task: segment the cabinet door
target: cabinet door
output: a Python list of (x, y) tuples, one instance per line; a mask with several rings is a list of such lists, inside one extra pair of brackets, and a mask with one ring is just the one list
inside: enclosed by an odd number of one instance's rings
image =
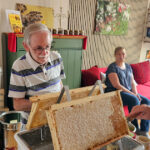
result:
[(64, 65), (64, 69), (66, 77), (66, 79), (62, 80), (62, 81), (64, 85), (68, 85), (69, 87), (69, 89), (78, 88), (80, 87), (81, 79), (81, 72), (82, 56), (82, 52), (81, 50), (67, 49), (58, 49), (57, 51), (59, 52), (62, 57)]
[[(18, 42), (19, 44), (20, 43), (21, 46), (22, 44), (23, 38), (19, 38), (17, 38), (17, 43), (16, 52), (10, 52), (8, 49), (8, 38), (7, 34), (3, 33), (2, 36), (2, 46), (3, 62), (3, 76), (4, 80), (3, 80), (5, 92), (5, 106), (9, 107), (11, 111), (13, 109), (12, 104), (13, 106), (12, 101), (12, 99), (8, 98), (8, 92), (10, 80), (10, 75), (12, 66), (14, 62), (18, 57), (22, 56), (26, 53), (23, 47), (23, 45), (21, 49), (19, 48), (21, 47), (18, 47)], [(18, 41), (18, 39), (19, 39), (19, 42)]]
[(64, 65), (64, 69), (66, 77), (66, 79), (62, 80), (62, 81), (64, 85), (68, 85), (70, 89), (77, 88), (79, 88), (81, 83), (81, 74), (82, 56), (82, 51), (83, 39), (54, 39), (52, 43), (52, 50), (55, 50), (59, 52), (63, 60)]
[(20, 57), (24, 55), (25, 55), (26, 51), (25, 52), (24, 48), (22, 44), (23, 38), (17, 38), (16, 51), (17, 52), (10, 52), (7, 48), (7, 64), (8, 70), (7, 68), (8, 73), (7, 71), (8, 77), (8, 82), (10, 79), (10, 74), (12, 66), (15, 60)]

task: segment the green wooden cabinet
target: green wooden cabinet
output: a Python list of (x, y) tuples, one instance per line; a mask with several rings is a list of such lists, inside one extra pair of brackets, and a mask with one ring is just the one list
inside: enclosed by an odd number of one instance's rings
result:
[[(54, 37), (52, 45), (52, 50), (54, 50), (58, 51), (61, 55), (63, 60), (65, 73), (66, 75), (66, 79), (63, 80), (63, 84), (66, 85), (68, 85), (70, 89), (76, 88), (80, 87), (81, 79), (81, 74), (82, 56), (83, 38), (78, 39), (70, 38), (72, 39), (66, 38), (56, 38)], [(8, 102), (8, 97), (7, 97), (9, 85), (10, 77), (10, 73), (13, 62), (19, 57), (25, 54), (25, 51), (22, 44), (23, 38), (24, 37), (17, 37), (16, 50), (16, 52), (14, 53), (9, 51), (8, 48), (7, 44), (8, 42), (8, 36), (7, 34), (3, 34), (2, 36), (3, 52), (3, 57), (4, 83), (4, 88), (6, 92), (6, 97), (5, 106), (7, 106), (9, 107), (10, 102)]]
[(82, 55), (82, 50), (83, 40), (81, 39), (54, 39), (52, 45), (52, 50), (54, 50), (58, 51), (61, 55), (63, 60), (65, 73), (66, 75), (66, 79), (63, 80), (63, 84), (66, 85), (68, 85), (70, 89), (75, 88), (76, 88), (80, 87), (81, 79), (81, 73)]

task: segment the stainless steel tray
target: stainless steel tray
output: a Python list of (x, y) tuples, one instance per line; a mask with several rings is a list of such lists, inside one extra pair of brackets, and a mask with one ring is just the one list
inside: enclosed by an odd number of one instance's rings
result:
[(53, 146), (50, 132), (49, 128), (46, 124), (46, 126), (44, 126), (40, 128), (33, 129), (29, 131), (25, 131), (18, 133), (17, 134), (18, 138), (20, 138), (20, 139), (24, 145), (25, 147), (26, 145), (26, 149), (35, 150), (53, 150)]
[(110, 150), (144, 150), (144, 145), (143, 145), (137, 141), (128, 136), (126, 136), (122, 138), (121, 139), (114, 142), (108, 145), (107, 145), (100, 149), (98, 150), (106, 150), (110, 149), (111, 146), (113, 148)]

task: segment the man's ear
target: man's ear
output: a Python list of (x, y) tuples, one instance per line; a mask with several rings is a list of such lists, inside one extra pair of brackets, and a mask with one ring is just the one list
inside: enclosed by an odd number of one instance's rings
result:
[(24, 48), (28, 53), (30, 49), (28, 45), (24, 42), (23, 43)]

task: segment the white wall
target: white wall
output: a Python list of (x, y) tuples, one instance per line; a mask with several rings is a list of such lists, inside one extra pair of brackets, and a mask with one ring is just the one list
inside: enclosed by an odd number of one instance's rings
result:
[[(125, 3), (129, 5), (130, 5), (130, 17), (128, 25), (128, 33), (125, 35), (116, 36), (108, 35), (97, 34), (93, 34), (95, 26), (94, 22), (95, 12), (96, 0), (71, 0), (69, 1), (70, 7), (70, 12), (69, 27), (70, 29), (74, 29), (83, 30), (86, 36), (87, 35), (88, 36), (87, 41), (87, 49), (83, 53), (82, 69), (87, 69), (93, 66), (97, 65), (100, 67), (105, 67), (109, 65), (110, 63), (114, 61), (114, 51), (115, 47), (120, 46), (122, 46), (126, 48), (127, 52), (127, 63), (135, 63), (139, 62), (140, 58), (142, 44), (144, 27), (145, 18), (147, 9), (148, 1), (149, 0), (120, 0), (119, 2)], [(107, 0), (110, 1), (116, 1), (114, 0)]]
[[(54, 9), (54, 16), (56, 16), (57, 13), (58, 15), (60, 8), (59, 10), (60, 4), (61, 2), (63, 9), (63, 15), (64, 13), (66, 17), (63, 17), (62, 20), (62, 28), (63, 28), (67, 29), (68, 27), (68, 20), (69, 4), (69, 0), (0, 0), (0, 24), (1, 22), (0, 27), (0, 36), (1, 34), (1, 33), (5, 32), (9, 32), (8, 27), (8, 26), (5, 21), (5, 9), (11, 9), (15, 10), (16, 4), (16, 3), (20, 3), (32, 5), (35, 5), (49, 7)], [(59, 18), (57, 17), (54, 17), (54, 28), (58, 28), (59, 26)], [(2, 43), (1, 41), (0, 48), (0, 66), (2, 66)], [(1, 35), (0, 37), (0, 42), (1, 40)]]
[[(141, 49), (140, 58), (140, 62), (142, 62), (146, 60), (146, 54), (147, 50), (150, 50), (150, 42), (148, 43), (149, 42), (145, 42), (143, 41)], [(145, 18), (145, 25), (143, 26), (144, 28), (143, 39), (146, 33), (146, 24), (147, 18)], [(148, 1), (148, 5), (147, 8), (149, 8), (150, 6), (150, 0)]]
[(147, 60), (146, 59), (146, 54), (147, 50), (150, 50), (150, 43), (144, 42), (143, 41), (141, 52), (140, 58), (140, 62)]

